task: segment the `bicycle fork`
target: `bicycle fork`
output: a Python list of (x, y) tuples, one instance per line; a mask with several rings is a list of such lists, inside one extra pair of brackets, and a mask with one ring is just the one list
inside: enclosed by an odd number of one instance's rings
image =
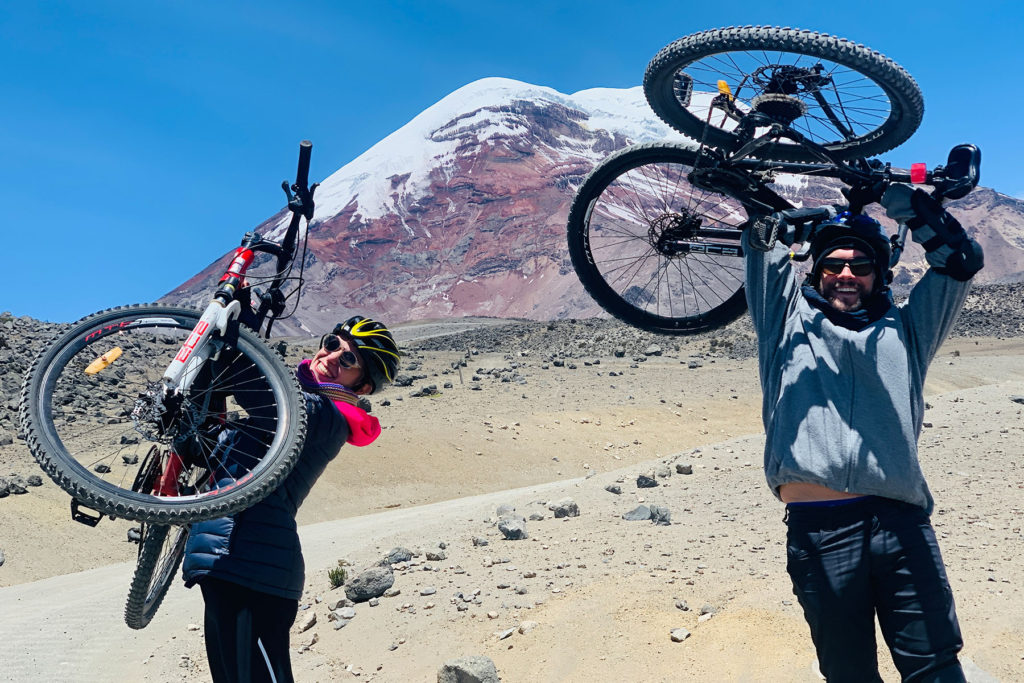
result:
[(187, 392), (205, 362), (214, 356), (216, 351), (209, 342), (215, 332), (219, 333), (222, 337), (226, 335), (229, 323), (238, 317), (240, 310), (240, 303), (234, 300), (226, 306), (219, 301), (213, 301), (208, 306), (164, 374), (163, 379), (168, 390), (183, 393)]
[(242, 305), (233, 297), (244, 281), (245, 274), (254, 259), (254, 251), (244, 244), (235, 251), (235, 256), (221, 280), (213, 299), (207, 307), (199, 321), (170, 364), (163, 377), (167, 390), (182, 394), (187, 391), (205, 362), (215, 355), (215, 350), (210, 347), (209, 341), (215, 331), (222, 337), (226, 336), (228, 325), (239, 317)]

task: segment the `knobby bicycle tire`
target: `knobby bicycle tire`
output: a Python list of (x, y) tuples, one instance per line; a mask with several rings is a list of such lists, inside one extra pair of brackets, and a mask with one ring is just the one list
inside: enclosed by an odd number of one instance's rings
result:
[[(789, 67), (810, 68), (815, 59), (827, 61), (822, 72), (830, 76), (832, 85), (782, 97), (782, 106), (806, 107), (791, 127), (824, 147), (840, 159), (874, 156), (900, 145), (919, 127), (923, 114), (923, 99), (917, 83), (901, 66), (874, 50), (838, 37), (805, 30), (758, 26), (715, 29), (686, 36), (663, 48), (651, 61), (644, 76), (644, 92), (655, 113), (676, 130), (716, 148), (733, 149), (739, 144), (734, 121), (707, 106), (721, 79), (731, 88), (738, 109), (745, 111), (753, 107), (757, 97), (767, 94), (755, 81)], [(803, 162), (818, 159), (799, 144), (777, 142), (753, 153), (762, 158)], [(823, 108), (820, 97), (829, 105)]]
[(587, 176), (573, 200), (567, 224), (568, 247), (573, 266), (585, 289), (607, 312), (636, 327), (665, 334), (689, 334), (719, 327), (737, 319), (747, 307), (743, 288), (744, 266), (738, 240), (747, 218), (743, 205), (734, 198), (694, 187), (687, 178), (697, 158), (693, 150), (683, 145), (652, 143), (626, 148), (610, 156)]
[(124, 616), (126, 624), (132, 629), (143, 629), (150, 623), (160, 606), (175, 576), (182, 561), (189, 528), (182, 526), (172, 526), (142, 523), (140, 545), (136, 569), (133, 575), (126, 602)]
[[(81, 319), (43, 349), (34, 361), (21, 390), (21, 421), (30, 450), (44, 471), (65, 491), (86, 506), (115, 517), (164, 524), (177, 524), (227, 515), (248, 507), (270, 493), (288, 474), (298, 456), (305, 434), (305, 408), (295, 375), (269, 345), (246, 328), (239, 327), (223, 345), (219, 357), (206, 362), (207, 384), (195, 383), (188, 396), (181, 397), (174, 422), (164, 425), (158, 412), (168, 404), (153, 405), (152, 397), (160, 390), (162, 374), (200, 318), (196, 310), (155, 305), (137, 305), (106, 310)], [(153, 445), (178, 449), (187, 444), (192, 462), (174, 482), (175, 488), (160, 492), (136, 490), (139, 464)], [(218, 445), (218, 435), (229, 429), (252, 436), (250, 449), (225, 449)], [(190, 471), (203, 478), (214, 472), (216, 482), (186, 480)], [(91, 375), (85, 373), (105, 358), (114, 358)]]

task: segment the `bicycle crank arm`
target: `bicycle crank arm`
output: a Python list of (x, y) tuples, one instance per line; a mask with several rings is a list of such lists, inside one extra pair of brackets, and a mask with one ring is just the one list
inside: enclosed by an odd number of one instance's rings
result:
[(774, 121), (765, 133), (749, 140), (738, 149), (729, 154), (728, 160), (732, 163), (742, 161), (759, 149), (768, 145), (773, 144), (784, 138), (788, 139), (801, 146), (816, 157), (820, 161), (833, 166), (842, 166), (842, 162), (826, 149), (790, 127)]
[(768, 145), (773, 144), (782, 137), (787, 137), (786, 129), (780, 123), (772, 123), (768, 131), (760, 136), (751, 139), (729, 155), (729, 161), (738, 161), (746, 158), (759, 149)]

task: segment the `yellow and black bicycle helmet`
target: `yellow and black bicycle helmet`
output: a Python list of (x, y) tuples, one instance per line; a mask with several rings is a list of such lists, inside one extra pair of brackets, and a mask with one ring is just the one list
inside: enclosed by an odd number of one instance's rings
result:
[(346, 321), (335, 326), (332, 333), (349, 339), (356, 345), (366, 365), (367, 378), (372, 385), (371, 393), (393, 381), (400, 365), (400, 351), (392, 334), (384, 324), (363, 316), (353, 316)]

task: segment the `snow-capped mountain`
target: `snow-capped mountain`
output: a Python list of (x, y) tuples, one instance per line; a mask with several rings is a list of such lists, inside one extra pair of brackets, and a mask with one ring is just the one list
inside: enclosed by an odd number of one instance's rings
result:
[[(642, 88), (619, 89), (597, 88), (566, 95), (549, 88), (501, 78), (487, 78), (467, 85), (444, 98), (323, 181), (316, 193), (316, 214), (310, 228), (305, 273), (306, 285), (299, 309), (282, 331), (318, 331), (357, 310), (391, 321), (474, 315), (544, 319), (591, 316), (601, 312), (579, 284), (568, 257), (564, 230), (569, 206), (583, 177), (614, 150), (633, 143), (688, 140), (659, 120), (645, 102)], [(1000, 268), (983, 270), (983, 281), (1024, 278), (1024, 202), (981, 189), (957, 203), (977, 215), (973, 222), (960, 214), (965, 225), (987, 224), (998, 241)], [(795, 200), (841, 201), (836, 182), (800, 177), (775, 187)], [(166, 296), (165, 301), (198, 305), (209, 296), (207, 289), (223, 271), (222, 259)], [(271, 236), (287, 225), (288, 215), (282, 211), (256, 229)], [(909, 274), (924, 268), (922, 254), (912, 249), (904, 262)], [(984, 247), (988, 228), (976, 227)]]
[[(607, 155), (607, 149), (599, 149), (616, 138), (640, 142), (673, 138), (682, 139), (649, 110), (640, 87), (623, 89), (596, 88), (566, 96), (551, 89), (502, 78), (486, 78), (470, 84), (450, 94), (326, 179), (317, 193), (318, 216), (334, 216), (345, 210), (353, 200), (359, 203), (359, 217), (365, 221), (377, 220), (392, 212), (403, 213), (402, 201), (408, 196), (427, 192), (439, 178), (453, 179), (465, 165), (467, 158), (476, 154), (481, 143), (518, 140), (543, 143), (534, 152), (554, 163), (583, 158), (595, 163)], [(395, 184), (381, 181), (399, 177), (402, 191), (395, 193)]]

